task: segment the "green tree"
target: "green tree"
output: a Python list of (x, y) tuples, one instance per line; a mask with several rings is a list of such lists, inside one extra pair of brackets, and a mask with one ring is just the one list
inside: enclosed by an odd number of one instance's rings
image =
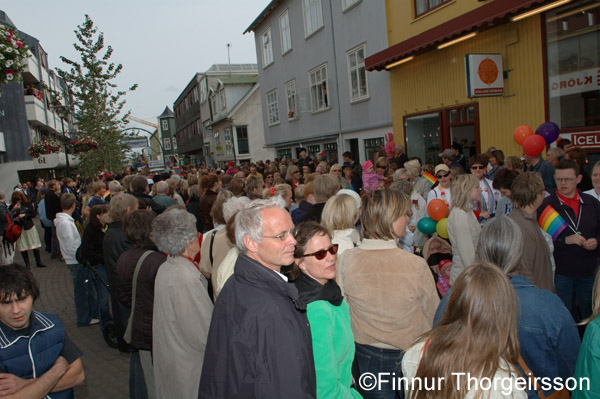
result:
[(117, 65), (109, 61), (114, 49), (109, 45), (104, 53), (104, 34), (98, 31), (90, 17), (86, 13), (84, 23), (75, 30), (77, 42), (72, 45), (80, 54), (82, 62), (77, 62), (61, 56), (61, 60), (70, 67), (69, 71), (56, 68), (59, 75), (65, 80), (71, 94), (66, 100), (69, 109), (73, 111), (77, 131), (71, 135), (77, 137), (89, 136), (98, 142), (98, 150), (91, 151), (80, 154), (80, 163), (79, 168), (83, 175), (92, 175), (99, 169), (107, 169), (111, 171), (120, 171), (126, 159), (125, 153), (127, 148), (122, 144), (121, 139), (125, 136), (122, 132), (126, 124), (130, 112), (121, 114), (125, 104), (124, 95), (129, 91), (137, 89), (137, 83), (125, 91), (118, 91), (114, 80), (123, 68), (121, 64)]

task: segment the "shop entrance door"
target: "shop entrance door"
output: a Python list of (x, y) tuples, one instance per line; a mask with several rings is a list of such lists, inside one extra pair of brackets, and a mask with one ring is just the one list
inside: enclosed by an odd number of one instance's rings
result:
[(479, 137), (479, 131), (478, 108), (477, 103), (472, 104), (445, 110), (447, 135), (443, 135), (445, 139), (444, 148), (449, 148), (452, 144), (457, 143), (461, 145), (467, 164), (470, 157), (480, 152)]

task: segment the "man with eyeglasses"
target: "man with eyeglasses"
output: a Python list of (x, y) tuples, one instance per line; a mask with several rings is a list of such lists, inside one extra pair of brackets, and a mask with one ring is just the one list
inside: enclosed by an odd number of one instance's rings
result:
[[(554, 176), (557, 187), (544, 201), (537, 211), (538, 219), (549, 204), (566, 222), (567, 226), (554, 241), (554, 255), (556, 266), (554, 281), (557, 295), (561, 298), (565, 305), (574, 315), (576, 320), (588, 318), (592, 312), (592, 292), (595, 274), (598, 267), (600, 231), (600, 203), (593, 197), (578, 190), (577, 185), (581, 180), (582, 176), (578, 166), (573, 160), (562, 160), (557, 164)], [(579, 308), (579, 318), (573, 308), (573, 298), (575, 294)]]
[(552, 165), (548, 162), (543, 159), (541, 153), (535, 156), (524, 154), (524, 159), (527, 166), (525, 171), (532, 171), (537, 172), (541, 174), (547, 192), (550, 193), (557, 187), (555, 183), (554, 176), (554, 169)]
[(294, 263), (295, 240), (293, 234), (294, 225), (279, 196), (265, 200), (255, 200), (236, 214), (235, 223), (236, 245), (241, 252), (235, 265), (235, 271), (224, 286), (214, 307), (204, 361), (209, 367), (203, 367), (199, 398), (316, 398), (316, 380), (312, 349), (312, 342), (305, 304), (300, 300), (295, 285), (287, 283), (287, 277), (281, 274), (281, 267)]

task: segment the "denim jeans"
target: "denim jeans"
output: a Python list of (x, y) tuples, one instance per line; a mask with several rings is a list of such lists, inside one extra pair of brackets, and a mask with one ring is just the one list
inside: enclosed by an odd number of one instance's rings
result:
[(90, 310), (92, 315), (98, 314), (101, 325), (104, 327), (106, 323), (112, 320), (109, 308), (109, 293), (106, 286), (107, 278), (106, 270), (104, 265), (97, 265), (92, 267), (96, 273), (90, 270), (89, 273), (88, 285), (92, 284), (96, 292), (96, 301)]
[(579, 319), (577, 316), (577, 312), (573, 310), (573, 296), (575, 295), (579, 306), (580, 319), (584, 319), (588, 317), (592, 314), (592, 294), (594, 282), (594, 277), (572, 277), (556, 274), (554, 279), (556, 292), (565, 305), (566, 308), (573, 314), (576, 321)]
[(78, 264), (69, 264), (67, 265), (71, 272), (73, 281), (74, 297), (77, 319), (77, 326), (88, 326), (92, 318), (91, 315), (91, 307), (95, 307), (95, 300), (92, 294), (88, 288), (92, 288), (86, 284), (89, 272), (86, 267)]
[(143, 370), (140, 358), (139, 352), (133, 351), (130, 355), (130, 364), (129, 387), (130, 399), (149, 399), (148, 393), (146, 388), (146, 384)]
[[(404, 398), (403, 387), (398, 386), (398, 382), (402, 375), (401, 361), (405, 353), (401, 350), (383, 349), (356, 343), (356, 357), (359, 374), (372, 373), (376, 379), (366, 379), (357, 378), (358, 384), (358, 389), (364, 399), (400, 399)], [(368, 391), (366, 388), (367, 383), (377, 382), (376, 386), (370, 385)]]

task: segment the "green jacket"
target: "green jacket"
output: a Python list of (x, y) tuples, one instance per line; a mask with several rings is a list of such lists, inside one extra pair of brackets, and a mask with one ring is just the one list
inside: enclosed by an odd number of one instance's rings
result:
[(307, 304), (307, 316), (310, 324), (317, 384), (317, 398), (324, 399), (363, 398), (358, 392), (350, 387), (352, 380), (351, 371), (355, 350), (353, 335), (351, 330), (349, 308), (345, 300), (338, 307), (324, 300), (319, 300)]
[[(580, 349), (575, 369), (574, 376), (578, 383), (578, 389), (572, 392), (572, 399), (600, 399), (600, 315), (588, 324)], [(579, 384), (580, 378), (589, 378), (589, 391), (587, 387), (585, 380), (581, 385)]]

